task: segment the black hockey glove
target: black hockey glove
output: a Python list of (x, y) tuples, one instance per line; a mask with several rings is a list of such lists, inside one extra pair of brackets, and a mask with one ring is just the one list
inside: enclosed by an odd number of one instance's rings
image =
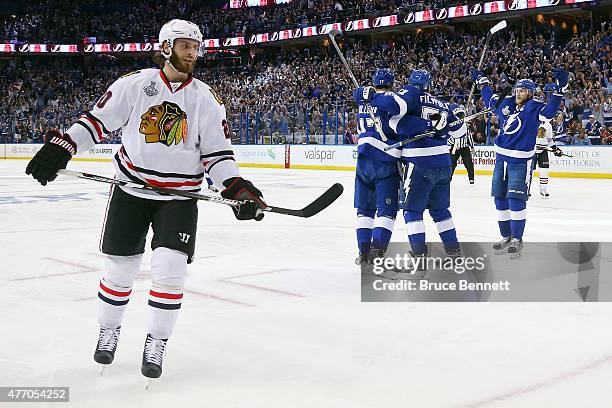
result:
[(267, 207), (266, 203), (263, 200), (262, 192), (254, 186), (251, 182), (240, 177), (235, 177), (222, 182), (226, 188), (221, 192), (221, 196), (225, 198), (243, 201), (247, 200), (245, 203), (237, 207), (232, 207), (235, 215), (238, 220), (249, 220), (254, 219), (257, 221), (261, 221), (264, 216), (262, 209)]
[(31, 176), (44, 186), (49, 182), (54, 180), (57, 176), (58, 170), (66, 168), (68, 162), (76, 152), (76, 145), (67, 134), (62, 136), (60, 132), (56, 130), (51, 130), (46, 133), (45, 138), (46, 142), (40, 150), (36, 154), (28, 164), (25, 173)]
[(555, 156), (560, 157), (564, 154), (563, 153), (559, 147), (558, 149), (558, 147), (554, 145), (550, 147), (552, 152)]

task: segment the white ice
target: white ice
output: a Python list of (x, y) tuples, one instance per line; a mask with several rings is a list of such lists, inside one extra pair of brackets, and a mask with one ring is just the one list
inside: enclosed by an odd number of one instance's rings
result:
[[(270, 214), (261, 222), (237, 222), (227, 207), (201, 202), (196, 259), (190, 267), (183, 306), (174, 336), (170, 339), (162, 377), (146, 393), (139, 365), (144, 341), (149, 249), (126, 315), (115, 361), (101, 378), (92, 357), (98, 330), (95, 311), (99, 272), (104, 259), (97, 249), (109, 187), (91, 182), (60, 179), (43, 188), (23, 173), (26, 161), (0, 161), (0, 323), (0, 386), (70, 386), (71, 407), (143, 406), (204, 407), (544, 407), (606, 406), (611, 399), (612, 357), (612, 305), (604, 303), (360, 303), (360, 275), (353, 261), (356, 254), (354, 234), (355, 215), (352, 205), (353, 173), (337, 171), (243, 169), (243, 173), (263, 190), (269, 203), (300, 207), (337, 180), (347, 188), (343, 196), (326, 211), (308, 220)], [(526, 241), (611, 241), (610, 180), (551, 178), (549, 200), (534, 196), (529, 203)], [(469, 186), (465, 174), (454, 179), (452, 210), (460, 239), (471, 241), (497, 240), (496, 214), (489, 193), (490, 177), (478, 175), (475, 186)], [(111, 163), (73, 162), (69, 167), (112, 176)], [(393, 239), (406, 241), (404, 226), (398, 221)], [(428, 236), (436, 236), (431, 219), (426, 221)]]

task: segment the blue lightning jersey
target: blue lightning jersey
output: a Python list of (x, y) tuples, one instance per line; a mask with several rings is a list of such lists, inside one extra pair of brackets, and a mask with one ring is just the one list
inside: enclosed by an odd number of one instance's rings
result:
[[(357, 117), (358, 135), (358, 152), (359, 156), (380, 161), (397, 161), (401, 156), (401, 148), (395, 148), (388, 151), (384, 151), (385, 147), (399, 141), (397, 134), (389, 127), (388, 120), (389, 115), (385, 112), (369, 106), (362, 101), (358, 101), (358, 113)], [(370, 116), (369, 111), (374, 113), (375, 118), (379, 120), (384, 134), (387, 138), (387, 141), (383, 141), (376, 129), (374, 122)]]
[[(417, 135), (431, 130), (429, 118), (432, 114), (444, 111), (449, 112), (448, 121), (452, 122), (456, 119), (450, 111), (449, 104), (436, 98), (414, 86), (406, 85), (396, 93), (389, 92), (375, 95), (370, 103), (378, 109), (389, 113), (389, 127), (397, 133), (403, 139), (411, 138)], [(402, 149), (402, 159), (423, 167), (442, 167), (451, 165), (449, 149), (446, 143), (447, 138), (438, 138), (426, 137), (404, 145)], [(462, 126), (460, 125), (448, 130), (456, 131)]]
[[(554, 117), (559, 108), (563, 96), (555, 93), (549, 99), (548, 104), (531, 99), (521, 107), (517, 106), (514, 97), (508, 96), (493, 113), (500, 119), (500, 132), (494, 143), (494, 149), (499, 158), (505, 161), (513, 163), (526, 162), (534, 157), (536, 150), (536, 142), (539, 125), (543, 121), (548, 121)], [(482, 95), (486, 106), (492, 106), (497, 102), (497, 96), (489, 86), (485, 86), (482, 90)]]

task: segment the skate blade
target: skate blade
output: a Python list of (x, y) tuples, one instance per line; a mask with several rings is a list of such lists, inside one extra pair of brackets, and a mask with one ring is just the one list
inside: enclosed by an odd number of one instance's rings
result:
[(421, 280), (425, 278), (426, 271), (417, 271), (413, 272), (409, 271), (405, 271), (405, 272), (398, 273), (398, 278), (401, 280)]
[(384, 273), (377, 274), (371, 271), (363, 273), (362, 271), (361, 276), (364, 277), (373, 277), (379, 279), (393, 280), (397, 280), (399, 275), (395, 272), (391, 273), (387, 272), (382, 272)]
[(100, 374), (101, 378), (103, 376), (105, 371), (108, 366), (109, 365), (101, 364), (100, 363), (101, 368), (100, 369)]
[(508, 253), (508, 248), (506, 248), (504, 249), (494, 250), (494, 254), (497, 255), (503, 255)]
[(155, 381), (155, 379), (151, 378), (147, 378), (145, 381), (145, 390), (148, 391), (154, 383)]
[(510, 259), (516, 259), (522, 257), (522, 252), (517, 252), (519, 253), (511, 253), (510, 255)]
[(385, 271), (379, 275), (378, 276), (385, 279), (393, 280), (397, 280), (399, 277), (399, 273), (398, 273), (394, 271)]

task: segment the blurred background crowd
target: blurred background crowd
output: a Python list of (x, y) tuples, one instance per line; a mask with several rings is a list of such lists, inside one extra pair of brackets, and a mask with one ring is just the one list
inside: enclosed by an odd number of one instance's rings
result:
[[(244, 50), (228, 57), (206, 54), (193, 74), (215, 88), (224, 99), (236, 143), (322, 143), (354, 143), (356, 136), (355, 105), (352, 99), (353, 87), (333, 48), (328, 42), (319, 40), (294, 46), (258, 47)], [(521, 78), (531, 78), (541, 87), (552, 81), (551, 69), (563, 65), (571, 74), (570, 89), (555, 121), (556, 138), (559, 144), (612, 144), (612, 75), (611, 70), (612, 25), (607, 21), (595, 24), (589, 19), (577, 17), (569, 24), (554, 23), (539, 16), (511, 21), (508, 29), (493, 38), (485, 60), (484, 71), (498, 89)], [(27, 3), (41, 11), (17, 18), (7, 17), (0, 25), (0, 38), (30, 38), (37, 41), (74, 41), (89, 34), (113, 40), (146, 40), (143, 33), (157, 33), (162, 21), (181, 15), (198, 23), (207, 36), (233, 34), (247, 30), (263, 31), (293, 24), (320, 24), (328, 18), (337, 21), (349, 13), (352, 17), (374, 12), (387, 14), (401, 7), (427, 7), (432, 3), (379, 0), (339, 1), (296, 0), (290, 4), (234, 10), (211, 9), (202, 1), (177, 1), (143, 6), (142, 2), (112, 3), (114, 8), (126, 3), (130, 6), (126, 13), (105, 13), (92, 19), (103, 2), (89, 0), (72, 9), (66, 1), (41, 0)], [(109, 85), (122, 74), (141, 68), (155, 67), (149, 57), (126, 57), (111, 55), (83, 56), (34, 56), (0, 59), (0, 142), (40, 142), (45, 130), (54, 127), (67, 129), (79, 114), (89, 109)], [(469, 71), (477, 65), (487, 27), (463, 23), (450, 29), (438, 27), (366, 36), (339, 37), (342, 49), (360, 83), (368, 84), (375, 68), (386, 67), (394, 70), (397, 88), (403, 85), (412, 68), (429, 69), (434, 79), (431, 93), (449, 101), (465, 104), (471, 84)], [(491, 143), (499, 132), (496, 117), (484, 117), (469, 123), (476, 143)], [(474, 105), (465, 107), (472, 113), (485, 107), (477, 94)], [(118, 143), (121, 134), (116, 131), (108, 141)], [(64, 20), (69, 15), (78, 23), (71, 25)]]
[(171, 18), (184, 18), (198, 22), (205, 38), (244, 36), (255, 33), (305, 27), (340, 21), (387, 15), (404, 11), (444, 7), (466, 3), (461, 0), (293, 0), (289, 3), (263, 7), (253, 7), (236, 9), (218, 8), (220, 1), (200, 0), (169, 0), (161, 2), (144, 2), (136, 0), (120, 0), (111, 2), (100, 0), (84, 0), (77, 3), (69, 0), (36, 0), (23, 2), (19, 14), (5, 15), (0, 22), (0, 42), (15, 40), (31, 42), (48, 42), (81, 43), (83, 38), (96, 37), (99, 42), (146, 42), (156, 39), (160, 26)]

